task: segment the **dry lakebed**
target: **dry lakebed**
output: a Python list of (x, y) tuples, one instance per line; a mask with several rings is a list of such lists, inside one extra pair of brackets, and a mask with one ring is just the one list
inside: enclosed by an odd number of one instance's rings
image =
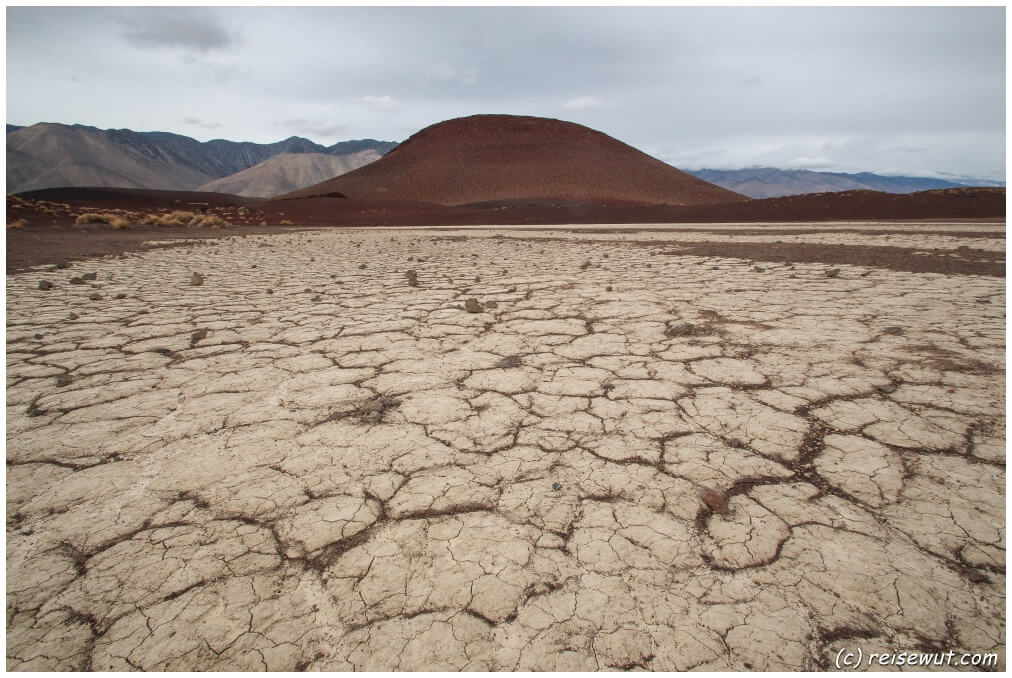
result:
[(318, 229), (267, 235), (238, 234), (25, 270), (7, 275), (7, 668), (13, 670), (598, 670), (829, 670), (841, 649), (991, 652), (1005, 668), (1005, 225), (991, 223), (869, 223), (828, 225), (517, 228)]

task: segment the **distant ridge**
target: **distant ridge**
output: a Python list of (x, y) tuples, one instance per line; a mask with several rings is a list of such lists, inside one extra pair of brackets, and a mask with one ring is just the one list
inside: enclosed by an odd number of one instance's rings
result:
[(442, 122), (422, 129), (378, 161), (334, 179), (284, 196), (290, 198), (340, 193), (355, 200), (408, 200), (450, 205), (518, 200), (546, 200), (616, 205), (689, 204), (713, 204), (741, 201), (745, 197), (687, 174), (605, 134), (574, 123), (545, 118), (503, 115), (478, 115)]
[(165, 132), (136, 132), (128, 129), (104, 130), (88, 126), (40, 123), (27, 127), (7, 126), (7, 193), (44, 188), (71, 186), (94, 186), (172, 190), (193, 190), (209, 182), (249, 168), (280, 153), (317, 153), (339, 156), (351, 155), (372, 149), (379, 156), (395, 147), (397, 143), (372, 140), (345, 141), (326, 147), (300, 137), (293, 137), (271, 144), (217, 140), (201, 142), (189, 137)]
[[(252, 197), (272, 198), (343, 174), (378, 160), (382, 155), (374, 148), (367, 147), (340, 156), (321, 153), (284, 153), (273, 156), (254, 166), (223, 178), (213, 180), (201, 186), (198, 190)], [(353, 145), (358, 142), (346, 142)]]
[(851, 190), (871, 190), (892, 193), (910, 193), (928, 190), (974, 186), (1001, 187), (1005, 183), (986, 180), (968, 180), (957, 182), (933, 178), (880, 175), (868, 172), (852, 173), (822, 172), (807, 170), (787, 170), (769, 167), (760, 167), (735, 170), (716, 170), (712, 169), (688, 170), (693, 176), (753, 198), (777, 197), (825, 192), (835, 192)]

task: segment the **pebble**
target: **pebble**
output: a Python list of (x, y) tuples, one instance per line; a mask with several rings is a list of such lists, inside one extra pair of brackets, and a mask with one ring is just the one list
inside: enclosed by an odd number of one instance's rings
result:
[(698, 493), (700, 498), (712, 511), (725, 516), (728, 512), (728, 498), (726, 493), (707, 488)]
[(681, 323), (670, 328), (665, 334), (670, 337), (691, 335), (695, 330), (695, 325), (691, 323), (685, 322), (686, 323)]
[(505, 357), (498, 361), (497, 367), (507, 369), (519, 367), (521, 364), (521, 360), (519, 356), (514, 355), (510, 355)]

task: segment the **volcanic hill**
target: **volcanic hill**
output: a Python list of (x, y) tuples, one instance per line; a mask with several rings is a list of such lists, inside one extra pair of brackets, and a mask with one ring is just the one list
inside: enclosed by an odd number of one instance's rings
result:
[(282, 196), (286, 198), (302, 198), (336, 194), (359, 200), (408, 200), (450, 205), (503, 202), (512, 203), (521, 200), (608, 205), (674, 205), (719, 204), (743, 201), (746, 197), (698, 179), (609, 136), (574, 123), (538, 117), (499, 115), (478, 115), (445, 121), (422, 129), (379, 160), (344, 175)]

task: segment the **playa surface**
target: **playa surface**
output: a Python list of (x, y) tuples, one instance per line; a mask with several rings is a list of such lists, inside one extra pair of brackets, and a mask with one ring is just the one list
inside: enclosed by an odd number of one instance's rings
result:
[(538, 228), (344, 229), (218, 234), (177, 247), (113, 247), (100, 258), (30, 262), (7, 276), (7, 668), (14, 670), (376, 670), (831, 669), (840, 650), (995, 652), (1005, 668), (1005, 225), (935, 222)]

